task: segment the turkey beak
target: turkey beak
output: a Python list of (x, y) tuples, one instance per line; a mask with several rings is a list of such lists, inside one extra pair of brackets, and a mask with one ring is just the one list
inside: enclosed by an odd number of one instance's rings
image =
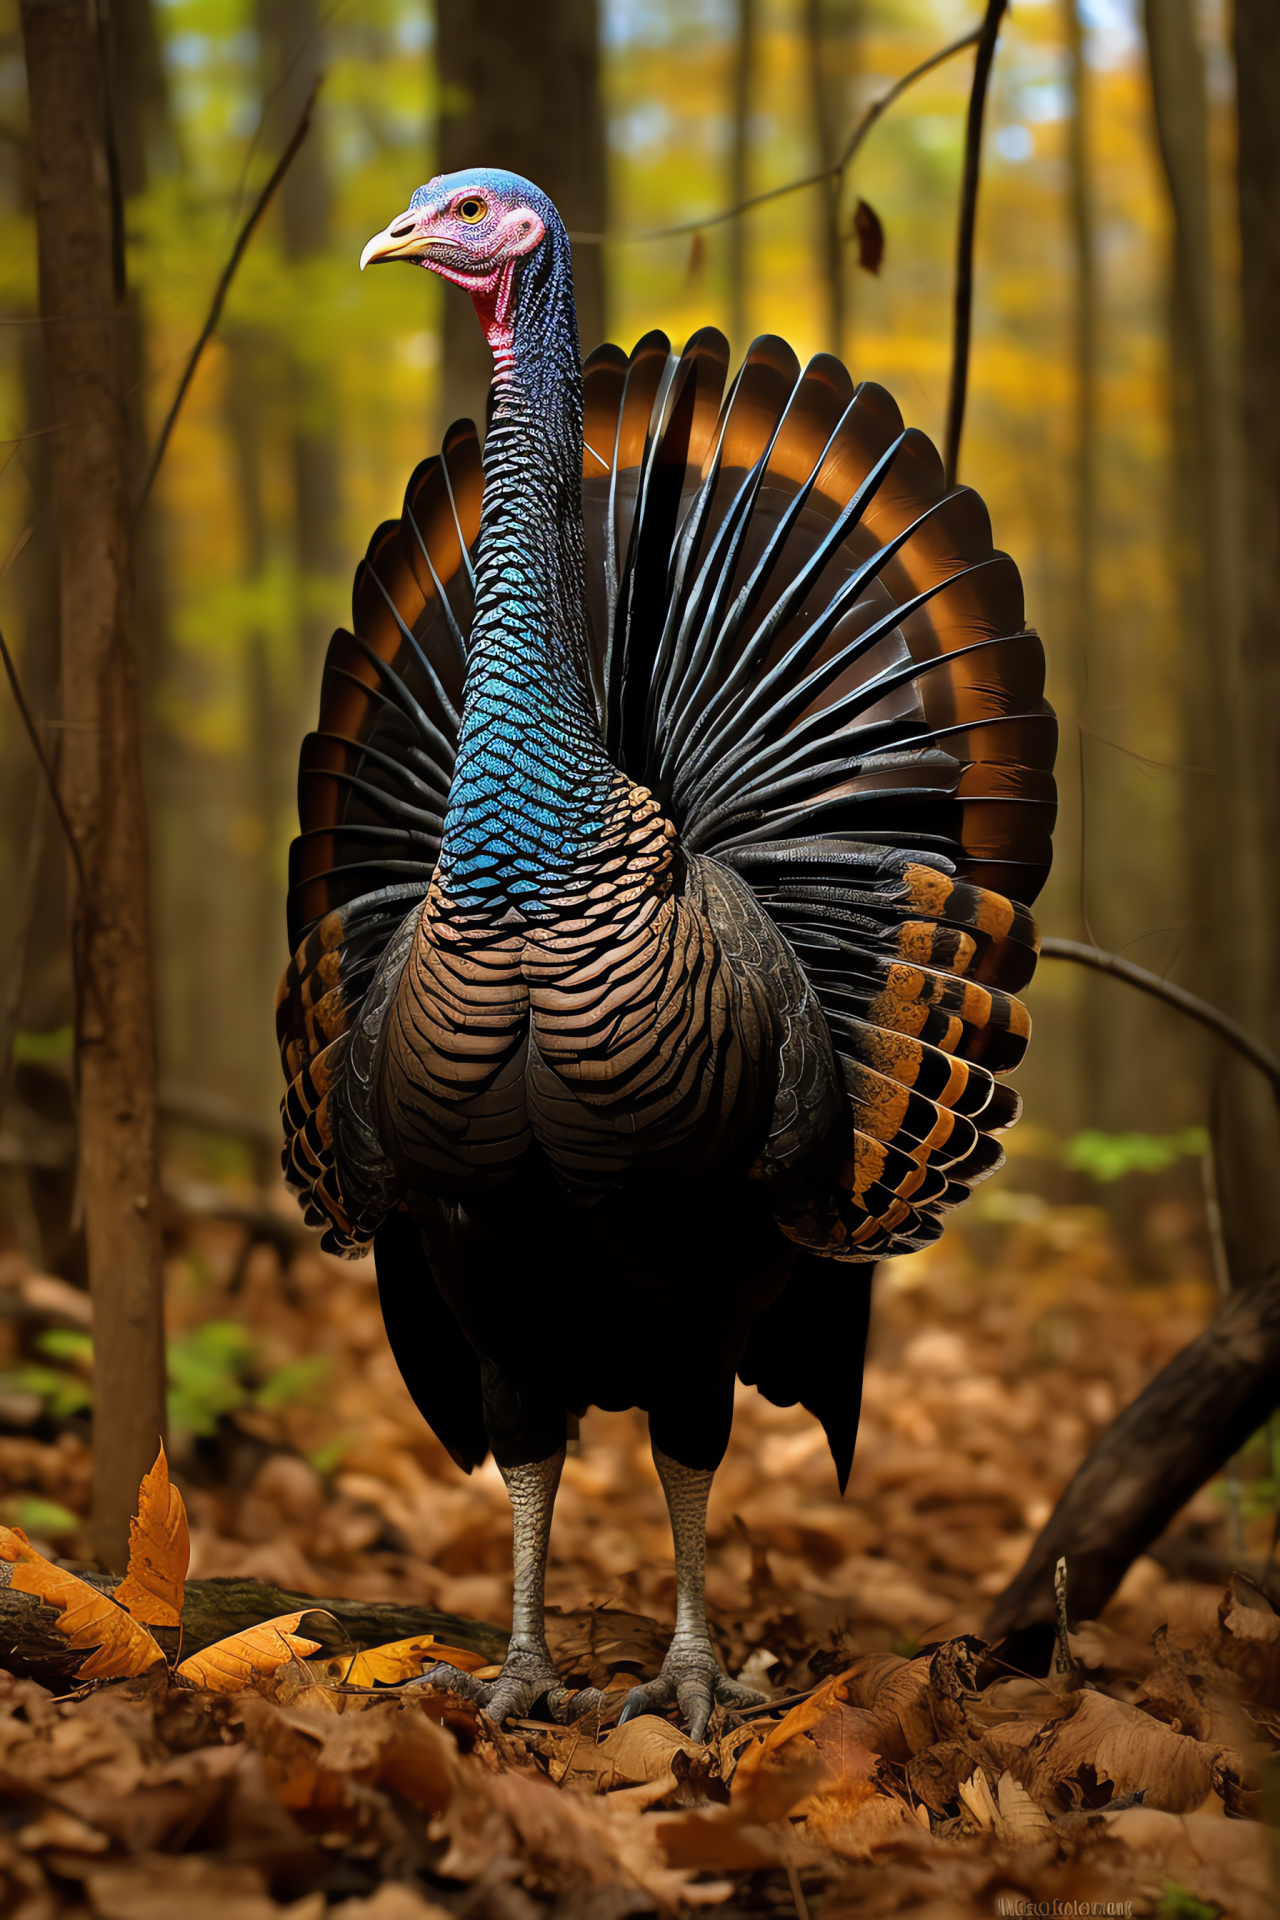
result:
[(415, 263), (422, 260), (432, 242), (422, 231), (419, 214), (407, 211), (367, 243), (359, 260), (362, 272), (367, 265), (400, 261)]

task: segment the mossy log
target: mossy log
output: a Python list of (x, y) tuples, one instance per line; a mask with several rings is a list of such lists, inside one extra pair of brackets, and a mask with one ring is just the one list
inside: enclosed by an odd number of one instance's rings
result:
[[(479, 1653), (495, 1664), (505, 1657), (508, 1635), (497, 1626), (438, 1611), (391, 1602), (369, 1602), (295, 1594), (269, 1584), (247, 1579), (219, 1578), (189, 1581), (185, 1589), (180, 1657), (194, 1653), (218, 1640), (284, 1613), (307, 1611), (299, 1629), (329, 1655), (431, 1632), (439, 1642)], [(9, 1587), (0, 1587), (0, 1668), (59, 1692), (73, 1686), (84, 1654), (70, 1649), (57, 1624), (58, 1612), (41, 1601)], [(94, 1573), (77, 1566), (73, 1569), (90, 1584), (108, 1593), (119, 1583), (114, 1576)], [(155, 1634), (171, 1659), (179, 1653), (179, 1634), (175, 1631)]]

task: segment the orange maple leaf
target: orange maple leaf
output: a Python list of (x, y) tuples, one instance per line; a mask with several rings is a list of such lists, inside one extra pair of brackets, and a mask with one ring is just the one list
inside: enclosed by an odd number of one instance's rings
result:
[(296, 1630), (304, 1613), (324, 1609), (306, 1609), (277, 1617), (217, 1642), (184, 1660), (176, 1669), (178, 1676), (192, 1684), (217, 1692), (238, 1692), (273, 1674), (296, 1654), (304, 1658), (319, 1650), (320, 1643), (298, 1636)]
[(141, 1482), (137, 1515), (131, 1520), (129, 1561), (125, 1578), (113, 1596), (136, 1620), (150, 1627), (173, 1628), (180, 1626), (185, 1579), (190, 1557), (190, 1540), (186, 1509), (180, 1493), (170, 1482), (163, 1443), (153, 1467)]
[(447, 1664), (465, 1672), (475, 1672), (488, 1664), (485, 1656), (444, 1645), (437, 1645), (432, 1634), (426, 1634), (331, 1658), (323, 1664), (327, 1678), (352, 1686), (395, 1685), (420, 1675), (426, 1665), (437, 1663)]
[(137, 1676), (165, 1659), (163, 1651), (151, 1635), (108, 1596), (67, 1571), (53, 1565), (32, 1547), (21, 1531), (0, 1526), (0, 1559), (13, 1565), (8, 1586), (35, 1596), (59, 1611), (58, 1626), (73, 1648), (88, 1653), (78, 1669), (78, 1679)]

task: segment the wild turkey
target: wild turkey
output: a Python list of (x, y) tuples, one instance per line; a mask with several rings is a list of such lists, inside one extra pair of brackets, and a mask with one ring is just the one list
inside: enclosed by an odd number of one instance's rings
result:
[(1034, 900), (1050, 863), (1055, 727), (1018, 577), (973, 491), (947, 491), (937, 453), (883, 392), (821, 354), (803, 370), (780, 338), (757, 338), (727, 392), (728, 343), (706, 328), (676, 357), (661, 333), (579, 359), (566, 232), (548, 199), (519, 176), (481, 169), (433, 179), (361, 259), (418, 262), (470, 291), (496, 361), (484, 457), (468, 420), (410, 478), (401, 519), (378, 528), (354, 582), (353, 631), (332, 638), (317, 729), (303, 744), (289, 902), (290, 963), (279, 999), (288, 1177), (329, 1250), (355, 1257), (372, 1243), (390, 1345), (422, 1414), (464, 1470), (494, 1452), (513, 1501), (516, 1575), (512, 1655), (492, 1687), (439, 1669), (501, 1716), (546, 1703), (562, 1719), (599, 1703), (559, 1685), (542, 1630), (544, 1563), (568, 1420), (589, 1406), (645, 1408), (676, 1540), (677, 1627), (661, 1676), (630, 1695), (628, 1713), (678, 1703), (698, 1738), (713, 1707), (759, 1698), (724, 1675), (709, 1638), (702, 1595), (706, 1497), (730, 1433), (735, 1375), (783, 1406), (802, 1401), (825, 1426), (842, 1490), (853, 1458), (874, 1261), (935, 1240), (947, 1212), (997, 1166), (1020, 1100), (999, 1078), (1022, 1058), (1030, 1024), (1016, 994), (1035, 966)]

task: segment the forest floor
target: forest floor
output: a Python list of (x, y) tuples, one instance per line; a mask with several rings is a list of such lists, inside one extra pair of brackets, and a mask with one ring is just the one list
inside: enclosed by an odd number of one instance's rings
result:
[[(727, 1667), (773, 1693), (780, 1704), (693, 1747), (673, 1718), (565, 1730), (526, 1723), (499, 1732), (457, 1698), (416, 1690), (336, 1692), (325, 1669), (236, 1696), (195, 1693), (146, 1676), (61, 1700), (0, 1672), (0, 1912), (31, 1920), (257, 1920), (286, 1911), (299, 1920), (404, 1920), (446, 1913), (486, 1920), (593, 1920), (706, 1906), (726, 1914), (975, 1916), (1040, 1911), (1255, 1917), (1272, 1914), (1274, 1750), (1280, 1742), (1280, 1616), (1232, 1564), (1266, 1562), (1273, 1541), (1274, 1469), (1261, 1445), (1191, 1504), (1152, 1555), (1138, 1560), (1101, 1623), (1072, 1636), (1073, 1670), (1044, 1679), (1003, 1669), (974, 1636), (1081, 1457), (1114, 1415), (1215, 1310), (1191, 1226), (1172, 1205), (1151, 1217), (1152, 1270), (1133, 1273), (1098, 1208), (1053, 1206), (997, 1184), (982, 1213), (926, 1254), (880, 1269), (857, 1460), (841, 1501), (820, 1429), (801, 1409), (777, 1410), (745, 1389), (711, 1508), (707, 1595)], [(169, 1285), (175, 1397), (171, 1462), (192, 1519), (191, 1577), (250, 1576), (299, 1593), (418, 1604), (500, 1624), (510, 1620), (510, 1515), (496, 1469), (462, 1475), (423, 1426), (386, 1349), (370, 1262), (345, 1266), (298, 1242), (287, 1215), (273, 1245), (235, 1220), (175, 1215)], [(657, 1671), (673, 1612), (670, 1532), (640, 1416), (591, 1412), (566, 1469), (555, 1520), (549, 1588), (553, 1651), (566, 1679), (616, 1692)], [(9, 1351), (0, 1398), (0, 1520), (24, 1527), (44, 1552), (76, 1558), (89, 1481), (83, 1301), (12, 1257), (0, 1273)]]

